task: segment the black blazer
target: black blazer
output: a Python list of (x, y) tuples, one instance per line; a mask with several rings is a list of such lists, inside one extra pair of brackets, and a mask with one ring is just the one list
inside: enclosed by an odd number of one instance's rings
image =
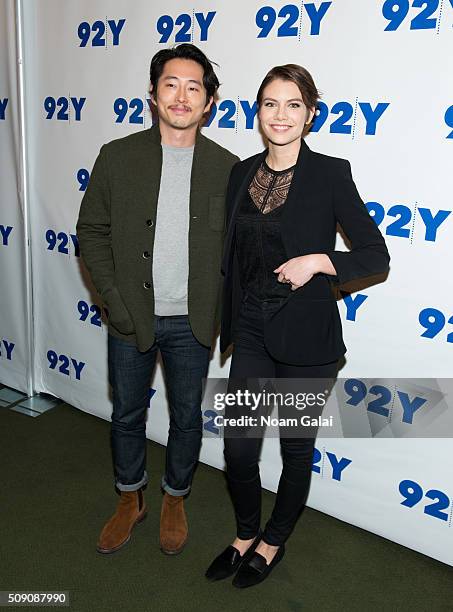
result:
[[(353, 182), (350, 163), (346, 160), (313, 152), (303, 139), (291, 185), (281, 217), (282, 238), (288, 259), (312, 253), (323, 253), (329, 256), (337, 272), (336, 276), (318, 273), (304, 286), (292, 292), (266, 321), (264, 329), (265, 346), (276, 360), (295, 365), (316, 365), (336, 360), (347, 351), (343, 342), (341, 321), (332, 287), (351, 280), (388, 271), (390, 257), (383, 237), (376, 224), (370, 216)], [(265, 151), (236, 164), (231, 171), (227, 193), (227, 232), (222, 260), (223, 286), (223, 310), (220, 341), (220, 348), (223, 353), (232, 341), (232, 335), (243, 297), (235, 245), (235, 223), (239, 204), (260, 164), (267, 155)], [(351, 251), (335, 251), (336, 227), (338, 221), (351, 244)]]

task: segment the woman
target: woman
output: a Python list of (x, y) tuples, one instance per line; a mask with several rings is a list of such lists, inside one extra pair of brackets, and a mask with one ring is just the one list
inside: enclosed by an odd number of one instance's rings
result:
[[(331, 286), (369, 275), (387, 272), (390, 258), (382, 235), (367, 211), (355, 187), (348, 161), (313, 152), (302, 139), (313, 118), (319, 94), (310, 74), (301, 66), (290, 64), (273, 68), (265, 77), (257, 93), (259, 126), (268, 143), (268, 149), (235, 165), (230, 176), (227, 199), (228, 227), (223, 260), (224, 286), (221, 352), (234, 342), (229, 381), (247, 378), (336, 378), (338, 359), (347, 351), (342, 339), (341, 322)], [(258, 463), (261, 444), (260, 438), (230, 438), (225, 436), (226, 473), (237, 521), (237, 537), (211, 564), (206, 573), (207, 579), (218, 580), (236, 574), (233, 585), (246, 588), (264, 580), (284, 555), (285, 543), (293, 529), (308, 495), (315, 438), (280, 438), (283, 466), (273, 512), (264, 529), (260, 532), (261, 488)], [(334, 251), (337, 221), (341, 225), (351, 244), (350, 252)]]

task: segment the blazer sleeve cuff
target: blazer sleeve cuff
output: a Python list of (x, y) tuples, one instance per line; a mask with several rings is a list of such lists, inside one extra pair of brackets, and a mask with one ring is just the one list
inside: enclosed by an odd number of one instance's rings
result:
[(327, 275), (334, 285), (340, 285), (356, 279), (363, 278), (376, 274), (387, 273), (389, 269), (389, 265), (390, 257), (384, 243), (383, 245), (377, 245), (372, 249), (368, 247), (367, 259), (358, 256), (362, 254), (352, 251), (326, 251), (325, 253), (330, 259), (336, 271), (336, 275)]
[(332, 263), (337, 273), (336, 275), (325, 274), (331, 283), (336, 286), (340, 285), (345, 282), (342, 271), (342, 266), (343, 256), (348, 254), (347, 253), (338, 251), (325, 251), (324, 254), (328, 256)]

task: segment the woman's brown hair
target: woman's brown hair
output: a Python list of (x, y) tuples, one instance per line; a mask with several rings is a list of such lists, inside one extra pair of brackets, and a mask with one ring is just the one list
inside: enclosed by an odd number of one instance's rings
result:
[(271, 82), (277, 79), (294, 82), (297, 85), (301, 93), (302, 99), (307, 108), (316, 107), (321, 94), (318, 90), (310, 73), (302, 66), (295, 64), (288, 64), (280, 66), (275, 66), (265, 76), (259, 88), (257, 95), (257, 102), (259, 107), (262, 101), (264, 89)]

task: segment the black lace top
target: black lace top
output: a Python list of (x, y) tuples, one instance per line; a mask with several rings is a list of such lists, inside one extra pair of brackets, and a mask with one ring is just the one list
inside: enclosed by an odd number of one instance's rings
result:
[(264, 160), (252, 180), (247, 193), (240, 205), (236, 222), (236, 244), (242, 289), (260, 299), (266, 299), (286, 297), (291, 291), (291, 284), (277, 282), (278, 275), (272, 271), (289, 259), (285, 251), (280, 232), (280, 219), (294, 172), (294, 167), (281, 171), (272, 170)]

